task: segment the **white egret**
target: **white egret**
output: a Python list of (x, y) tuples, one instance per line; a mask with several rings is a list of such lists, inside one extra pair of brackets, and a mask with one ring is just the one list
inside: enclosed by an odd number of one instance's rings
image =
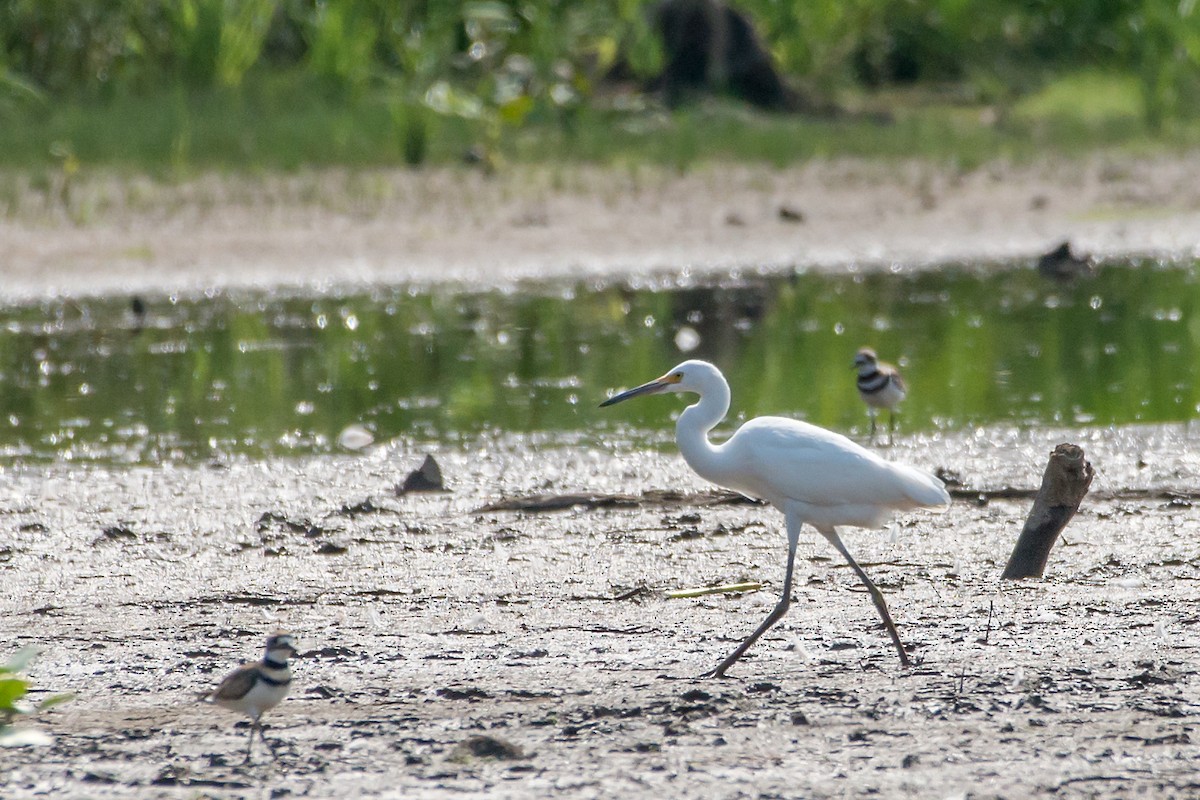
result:
[(769, 502), (785, 515), (788, 544), (787, 561), (781, 598), (762, 624), (707, 676), (721, 677), (753, 644), (785, 614), (790, 604), (794, 562), (801, 527), (806, 522), (816, 528), (844, 557), (867, 588), (905, 667), (910, 663), (880, 591), (852, 557), (838, 535), (837, 526), (879, 528), (893, 512), (924, 508), (945, 511), (951, 500), (939, 478), (910, 466), (888, 462), (843, 436), (807, 423), (782, 417), (759, 417), (746, 422), (724, 443), (713, 445), (707, 435), (725, 416), (730, 406), (730, 389), (722, 373), (711, 363), (688, 359), (659, 378), (609, 398), (602, 407), (642, 395), (664, 392), (699, 394), (700, 400), (683, 410), (676, 424), (676, 441), (685, 460), (696, 473), (707, 480), (740, 493)]

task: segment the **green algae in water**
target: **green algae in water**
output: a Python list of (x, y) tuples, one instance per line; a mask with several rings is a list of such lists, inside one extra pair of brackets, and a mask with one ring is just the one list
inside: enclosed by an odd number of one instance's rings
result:
[(336, 451), (338, 433), (349, 424), (364, 424), (379, 439), (456, 442), (495, 432), (539, 433), (564, 441), (598, 442), (618, 431), (642, 430), (664, 439), (682, 402), (672, 397), (600, 411), (596, 406), (610, 391), (655, 377), (686, 356), (713, 360), (732, 382), (734, 415), (789, 414), (856, 436), (865, 433), (867, 417), (854, 389), (853, 354), (866, 344), (903, 368), (911, 392), (901, 411), (900, 434), (998, 423), (1092, 425), (1182, 421), (1197, 417), (1200, 394), (1200, 287), (1193, 266), (1106, 265), (1097, 276), (1067, 286), (1049, 283), (1031, 270), (947, 268), (910, 274), (779, 275), (680, 288), (566, 285), (491, 292), (378, 290), (343, 297), (221, 293), (193, 298), (112, 298), (48, 303), (0, 310), (0, 456), (10, 462), (67, 459), (141, 463)]

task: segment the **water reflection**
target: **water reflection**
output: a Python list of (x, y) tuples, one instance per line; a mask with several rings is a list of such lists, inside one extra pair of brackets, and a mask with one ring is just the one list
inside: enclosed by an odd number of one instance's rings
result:
[(786, 413), (854, 434), (864, 431), (867, 418), (854, 390), (853, 353), (866, 344), (903, 367), (911, 391), (901, 418), (901, 431), (953, 428), (993, 422), (1093, 424), (1186, 420), (1198, 414), (1197, 363), (1200, 352), (1199, 290), (1193, 268), (1107, 265), (1097, 277), (1067, 287), (1048, 283), (1030, 270), (944, 270), (913, 275), (794, 275), (672, 290), (570, 287), (514, 293), (421, 293), (401, 288), (342, 298), (215, 295), (192, 301), (146, 298), (57, 303), (0, 310), (0, 451), (7, 459), (202, 460), (221, 454), (301, 453), (336, 449), (339, 431), (358, 422), (380, 438), (451, 440), (488, 431), (549, 432), (593, 438), (621, 426), (663, 431), (678, 399), (596, 411), (607, 390), (647, 381), (686, 356), (711, 359), (725, 371), (734, 389), (734, 414)]

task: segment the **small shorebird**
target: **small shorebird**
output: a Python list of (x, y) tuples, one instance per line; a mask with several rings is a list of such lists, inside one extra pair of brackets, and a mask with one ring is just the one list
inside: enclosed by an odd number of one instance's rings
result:
[(895, 407), (906, 398), (906, 387), (898, 368), (885, 362), (879, 361), (874, 350), (864, 347), (856, 354), (854, 365), (857, 371), (857, 387), (861, 398), (867, 404), (871, 422), (870, 441), (874, 443), (877, 428), (876, 417), (876, 409), (885, 408), (889, 411), (888, 443), (892, 445), (895, 419)]
[(291, 634), (275, 634), (267, 639), (264, 656), (261, 660), (242, 665), (227, 675), (208, 698), (217, 705), (247, 714), (252, 720), (245, 762), (250, 761), (255, 731), (272, 752), (272, 758), (277, 758), (273, 745), (265, 737), (260, 720), (262, 714), (278, 705), (287, 694), (291, 680), (291, 673), (288, 660), (297, 652)]

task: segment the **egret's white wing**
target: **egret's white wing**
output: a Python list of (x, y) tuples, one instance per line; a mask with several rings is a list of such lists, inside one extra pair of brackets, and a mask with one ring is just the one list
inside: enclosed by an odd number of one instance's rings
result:
[(784, 498), (816, 507), (875, 507), (884, 511), (941, 506), (950, 500), (936, 478), (913, 468), (888, 462), (843, 436), (803, 422), (779, 417), (760, 417), (747, 422), (721, 448), (739, 473), (738, 485), (731, 487), (777, 502)]

